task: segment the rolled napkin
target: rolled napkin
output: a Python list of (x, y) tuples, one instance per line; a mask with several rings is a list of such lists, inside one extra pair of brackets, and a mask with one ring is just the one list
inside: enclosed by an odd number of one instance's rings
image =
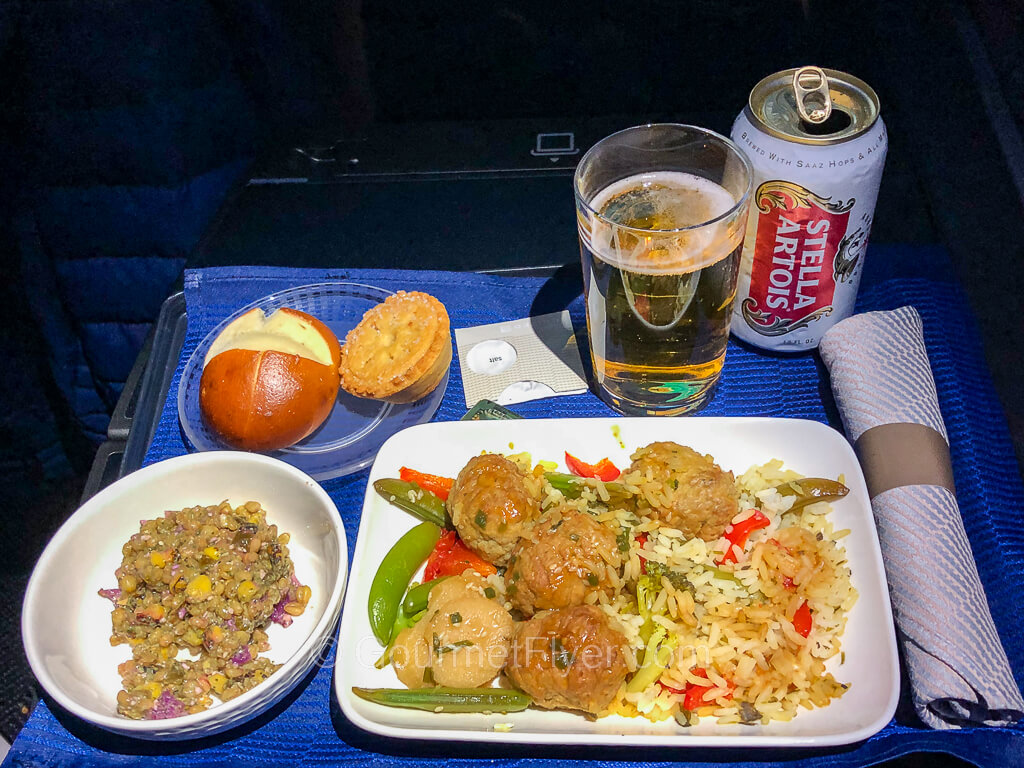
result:
[(870, 493), (915, 708), (923, 722), (934, 729), (946, 729), (972, 725), (1007, 725), (1024, 717), (1024, 700), (1014, 680), (1007, 657), (994, 625), (956, 501), (945, 426), (939, 409), (935, 385), (924, 342), (921, 319), (911, 306), (895, 310), (855, 315), (835, 325), (823, 337), (818, 351), (830, 372), (832, 388), (848, 435), (860, 458)]

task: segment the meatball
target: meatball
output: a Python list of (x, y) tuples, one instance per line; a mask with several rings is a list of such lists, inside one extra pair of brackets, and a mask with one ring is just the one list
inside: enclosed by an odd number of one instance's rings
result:
[(651, 506), (657, 518), (668, 526), (678, 529), (688, 538), (697, 537), (709, 542), (719, 539), (738, 511), (738, 493), (732, 472), (722, 470), (710, 456), (702, 455), (690, 448), (671, 442), (655, 442), (639, 449), (632, 455), (632, 463), (627, 472), (651, 473), (654, 481), (662, 484), (659, 495), (663, 497), (663, 503)]
[(500, 672), (508, 656), (513, 628), (512, 618), (503, 607), (483, 594), (484, 582), (478, 576), (467, 575), (447, 578), (431, 590), (425, 615), (416, 625), (400, 632), (392, 651), (391, 661), (399, 680), (411, 689), (434, 684), (455, 687), (477, 687), (487, 684)]
[(540, 610), (570, 607), (583, 604), (588, 594), (599, 591), (612, 592), (614, 588), (610, 572), (618, 569), (622, 563), (615, 534), (588, 514), (563, 506), (546, 511), (517, 546), (505, 572), (506, 594), (512, 605), (528, 617)]
[(497, 566), (505, 566), (516, 543), (539, 513), (540, 503), (528, 492), (524, 477), (516, 465), (504, 457), (492, 453), (472, 458), (460, 472), (454, 483), (448, 498), (448, 509), (453, 523), (464, 543), (483, 558)]
[(629, 651), (626, 639), (603, 611), (593, 606), (577, 606), (540, 613), (533, 618), (517, 625), (506, 672), (515, 685), (532, 697), (535, 705), (544, 708), (567, 708), (598, 714), (612, 701), (628, 673), (627, 655)]

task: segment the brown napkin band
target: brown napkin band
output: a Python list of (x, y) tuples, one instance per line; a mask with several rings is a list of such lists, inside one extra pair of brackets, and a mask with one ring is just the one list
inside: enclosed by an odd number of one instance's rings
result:
[(955, 489), (948, 445), (944, 437), (932, 427), (914, 423), (891, 423), (875, 426), (865, 431), (856, 441), (854, 447), (863, 468), (871, 499), (885, 491), (902, 486), (921, 485), (938, 485), (946, 488), (955, 494)]

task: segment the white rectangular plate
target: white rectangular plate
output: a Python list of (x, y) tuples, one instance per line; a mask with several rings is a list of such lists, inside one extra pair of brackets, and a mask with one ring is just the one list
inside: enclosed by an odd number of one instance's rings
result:
[[(451, 422), (424, 424), (400, 432), (384, 443), (371, 470), (340, 629), (334, 687), (344, 714), (359, 727), (377, 734), (397, 738), (552, 744), (663, 746), (825, 746), (859, 742), (881, 729), (894, 715), (900, 688), (895, 634), (882, 559), (866, 487), (858, 461), (843, 435), (824, 425), (806, 420), (749, 418), (618, 418)], [(674, 441), (712, 455), (723, 468), (739, 473), (777, 457), (804, 476), (844, 477), (851, 494), (833, 505), (832, 520), (836, 530), (849, 528), (852, 532), (843, 540), (859, 599), (850, 614), (842, 645), (844, 656), (833, 658), (827, 666), (839, 681), (852, 684), (849, 690), (826, 708), (800, 712), (792, 721), (753, 726), (719, 726), (708, 717), (697, 726), (683, 729), (672, 720), (655, 724), (642, 718), (604, 717), (593, 722), (570, 712), (533, 710), (507, 715), (445, 714), (381, 707), (353, 696), (352, 687), (402, 687), (390, 667), (378, 671), (372, 664), (382, 651), (372, 634), (367, 615), (368, 590), (380, 561), (398, 538), (418, 521), (385, 501), (372, 490), (373, 480), (397, 476), (402, 465), (453, 478), (471, 456), (484, 452), (530, 452), (534, 461), (545, 459), (562, 463), (565, 450), (589, 462), (607, 456), (619, 467), (629, 466), (629, 455), (640, 446), (659, 440)], [(510, 723), (511, 730), (494, 730)]]

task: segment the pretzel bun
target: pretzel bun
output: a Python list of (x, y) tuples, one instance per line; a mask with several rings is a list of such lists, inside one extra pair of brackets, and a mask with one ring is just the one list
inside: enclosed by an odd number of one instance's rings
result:
[(205, 422), (227, 445), (249, 451), (272, 451), (292, 445), (315, 431), (330, 414), (338, 394), (340, 349), (336, 335), (318, 319), (298, 310), (281, 308), (268, 315), (256, 307), (229, 324), (214, 341), (205, 359), (200, 384), (200, 409)]

